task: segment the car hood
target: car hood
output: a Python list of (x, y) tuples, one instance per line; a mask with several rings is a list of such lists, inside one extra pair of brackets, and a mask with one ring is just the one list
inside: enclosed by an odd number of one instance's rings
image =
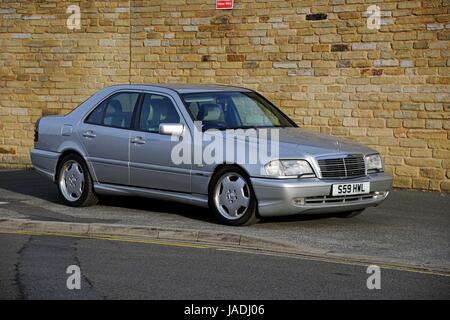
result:
[(278, 130), (279, 138), (279, 158), (304, 157), (313, 157), (343, 154), (370, 154), (377, 153), (375, 150), (355, 142), (349, 140), (328, 135), (309, 131), (301, 128), (294, 127), (284, 128), (269, 129), (265, 136), (263, 132), (264, 129), (257, 129), (258, 137), (269, 137), (265, 140), (268, 144), (275, 141), (275, 134), (274, 130)]

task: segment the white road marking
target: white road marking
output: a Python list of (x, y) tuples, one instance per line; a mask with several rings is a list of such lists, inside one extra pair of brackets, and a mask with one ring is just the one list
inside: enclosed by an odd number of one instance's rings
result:
[(0, 205), (4, 205), (10, 203), (8, 202), (1, 202), (0, 200)]

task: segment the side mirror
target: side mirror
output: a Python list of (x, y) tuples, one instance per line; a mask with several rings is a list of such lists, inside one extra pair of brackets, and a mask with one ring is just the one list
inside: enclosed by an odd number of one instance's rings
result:
[(181, 136), (183, 133), (184, 129), (184, 125), (179, 123), (164, 123), (159, 125), (159, 132), (160, 134), (177, 136)]

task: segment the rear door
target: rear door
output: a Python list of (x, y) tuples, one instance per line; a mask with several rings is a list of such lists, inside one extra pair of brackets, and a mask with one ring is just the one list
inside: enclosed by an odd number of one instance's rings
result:
[(120, 92), (112, 95), (95, 108), (93, 112), (80, 125), (78, 131), (87, 155), (94, 169), (97, 178), (99, 182), (125, 185), (129, 185), (129, 166), (128, 168), (130, 143), (129, 142), (131, 125), (133, 121), (133, 112), (138, 103), (140, 94), (137, 92)]

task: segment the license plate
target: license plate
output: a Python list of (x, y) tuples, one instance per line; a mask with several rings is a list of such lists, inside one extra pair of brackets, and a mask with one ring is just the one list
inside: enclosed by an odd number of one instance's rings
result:
[(370, 191), (370, 182), (363, 182), (361, 183), (354, 183), (340, 184), (336, 184), (332, 185), (332, 196), (352, 195), (365, 194), (369, 193)]

